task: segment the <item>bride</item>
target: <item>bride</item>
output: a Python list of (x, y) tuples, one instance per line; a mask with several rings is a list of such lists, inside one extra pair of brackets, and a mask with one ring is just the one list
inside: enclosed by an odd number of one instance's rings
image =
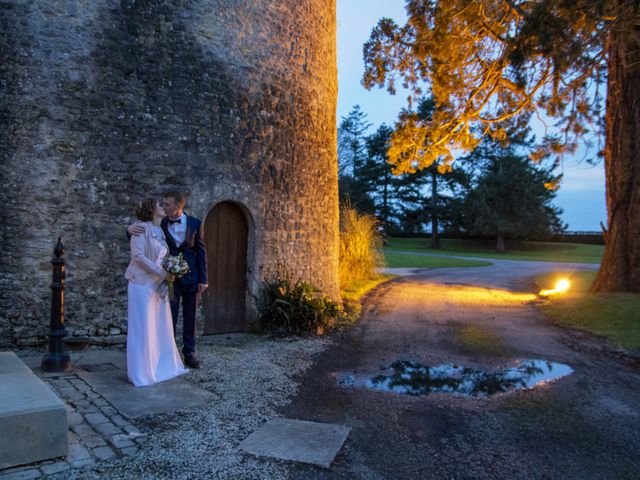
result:
[(158, 288), (164, 280), (172, 280), (173, 275), (168, 275), (160, 265), (168, 250), (160, 224), (165, 214), (157, 201), (151, 198), (139, 202), (135, 211), (136, 217), (143, 223), (145, 231), (144, 235), (135, 235), (130, 238), (131, 260), (124, 277), (129, 280), (128, 295), (127, 367), (129, 380), (136, 386), (145, 386), (171, 379), (187, 372), (179, 355), (175, 342), (169, 301), (158, 294)]

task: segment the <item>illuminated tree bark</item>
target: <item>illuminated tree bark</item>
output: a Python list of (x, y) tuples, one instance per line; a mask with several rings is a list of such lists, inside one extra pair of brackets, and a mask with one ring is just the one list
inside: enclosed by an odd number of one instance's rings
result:
[(593, 291), (626, 291), (640, 293), (640, 93), (640, 61), (639, 44), (636, 36), (628, 32), (613, 30), (610, 35), (608, 50), (608, 83), (606, 117), (605, 169), (606, 177), (606, 195), (608, 215), (608, 225), (605, 234), (605, 251), (599, 272), (592, 287)]

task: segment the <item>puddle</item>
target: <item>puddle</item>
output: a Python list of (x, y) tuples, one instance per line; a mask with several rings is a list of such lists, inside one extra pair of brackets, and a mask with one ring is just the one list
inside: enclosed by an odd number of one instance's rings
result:
[(338, 383), (346, 387), (363, 387), (383, 391), (414, 395), (425, 395), (436, 392), (445, 392), (467, 397), (485, 396), (529, 388), (556, 380), (572, 373), (572, 368), (563, 364), (541, 360), (522, 360), (516, 366), (500, 371), (487, 372), (465, 367), (447, 364), (430, 367), (407, 361), (396, 361), (382, 374), (371, 376), (344, 374), (338, 376)]

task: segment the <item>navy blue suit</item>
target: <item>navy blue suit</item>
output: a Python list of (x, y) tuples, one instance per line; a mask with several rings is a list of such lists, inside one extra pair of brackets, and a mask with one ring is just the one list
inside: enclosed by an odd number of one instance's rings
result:
[(207, 267), (206, 254), (201, 229), (201, 221), (197, 218), (186, 215), (186, 221), (187, 225), (185, 239), (181, 245), (177, 245), (168, 228), (169, 223), (166, 217), (161, 221), (161, 227), (165, 235), (170, 255), (175, 256), (182, 254), (190, 268), (189, 273), (174, 281), (174, 298), (171, 302), (172, 319), (175, 333), (180, 304), (182, 301), (183, 327), (183, 346), (182, 351), (185, 356), (189, 356), (195, 352), (195, 334), (196, 302), (198, 284), (207, 284)]

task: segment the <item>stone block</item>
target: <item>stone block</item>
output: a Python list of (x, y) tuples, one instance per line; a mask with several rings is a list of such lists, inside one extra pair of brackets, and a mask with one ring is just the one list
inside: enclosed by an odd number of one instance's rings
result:
[(9, 373), (22, 372), (26, 372), (31, 373), (31, 371), (23, 361), (19, 358), (12, 352), (8, 351), (0, 352), (0, 374)]
[(82, 415), (77, 412), (68, 412), (67, 416), (69, 425), (78, 425), (82, 423), (83, 419)]
[(65, 461), (60, 461), (51, 464), (41, 465), (40, 470), (46, 475), (51, 475), (65, 471), (69, 469), (71, 465)]
[(108, 422), (107, 418), (103, 415), (99, 413), (90, 413), (85, 415), (85, 417), (88, 423), (94, 426), (106, 423)]
[(84, 445), (90, 448), (105, 446), (106, 444), (105, 440), (101, 437), (96, 435), (97, 436), (91, 436), (83, 438), (83, 441)]
[(102, 434), (103, 435), (114, 435), (122, 433), (122, 432), (119, 428), (114, 425), (110, 423), (105, 423), (97, 425), (94, 426), (95, 430)]
[(102, 461), (107, 460), (116, 456), (115, 452), (109, 447), (105, 446), (97, 448), (96, 448), (92, 451), (95, 456), (100, 460)]
[(47, 385), (37, 377), (11, 352), (0, 352), (0, 389), (3, 393), (0, 407), (0, 469), (67, 455), (67, 412), (64, 404)]
[(269, 421), (242, 442), (240, 448), (251, 454), (301, 462), (317, 465), (328, 469), (337, 454), (346, 440), (351, 428), (346, 426), (280, 418), (277, 418)]
[(21, 469), (17, 471), (7, 471), (4, 473), (0, 473), (0, 480), (31, 480), (39, 478), (42, 476), (41, 472), (36, 468), (29, 468), (25, 469)]
[[(128, 380), (125, 371), (92, 373), (79, 371), (77, 375), (91, 385), (94, 390), (103, 396), (123, 415), (129, 418), (134, 418), (152, 414), (173, 412), (182, 409), (203, 406), (217, 399), (215, 395), (179, 377), (174, 379), (142, 388), (136, 388)], [(111, 424), (94, 425), (96, 430), (105, 435), (121, 433), (120, 429), (114, 429)]]

